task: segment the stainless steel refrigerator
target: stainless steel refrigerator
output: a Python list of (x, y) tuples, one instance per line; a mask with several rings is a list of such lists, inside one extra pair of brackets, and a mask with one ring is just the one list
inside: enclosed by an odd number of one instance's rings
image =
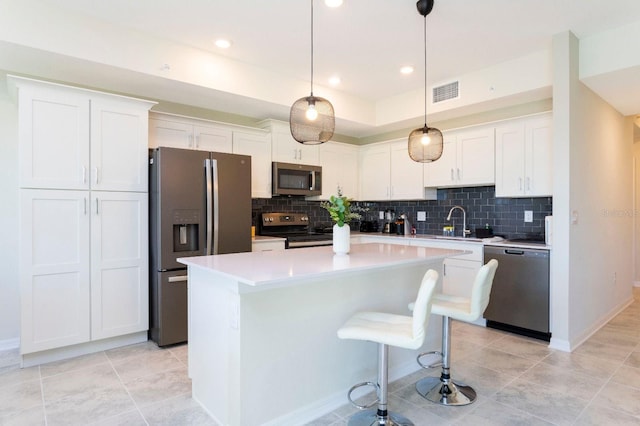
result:
[(160, 346), (164, 346), (187, 341), (187, 273), (185, 265), (178, 263), (176, 258), (251, 251), (251, 156), (161, 147), (150, 151), (149, 181), (150, 185), (150, 316), (150, 338)]

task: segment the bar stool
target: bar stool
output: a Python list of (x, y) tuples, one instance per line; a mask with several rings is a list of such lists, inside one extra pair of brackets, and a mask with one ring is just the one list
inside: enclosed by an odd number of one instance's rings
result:
[[(399, 414), (388, 412), (387, 407), (388, 387), (388, 346), (395, 346), (415, 350), (422, 346), (424, 339), (431, 309), (431, 301), (438, 278), (438, 273), (433, 270), (427, 270), (422, 280), (413, 312), (413, 316), (408, 316), (377, 312), (359, 312), (352, 316), (337, 332), (339, 338), (371, 341), (379, 344), (378, 357), (378, 374), (377, 383), (365, 382), (354, 385), (348, 392), (348, 399), (353, 405), (362, 410), (370, 408), (377, 404), (377, 410), (369, 410), (358, 413), (351, 417), (348, 424), (352, 426), (359, 425), (402, 425), (413, 426), (412, 422), (405, 417)], [(377, 400), (367, 405), (359, 405), (354, 402), (351, 395), (354, 390), (363, 386), (372, 386), (376, 388)]]
[[(440, 377), (429, 377), (419, 380), (416, 384), (416, 389), (419, 394), (430, 401), (444, 405), (450, 405), (454, 406), (471, 404), (476, 398), (476, 391), (469, 386), (459, 383), (455, 383), (450, 374), (451, 330), (451, 320), (456, 319), (461, 321), (472, 322), (480, 318), (488, 305), (493, 281), (498, 264), (497, 260), (493, 259), (481, 267), (477, 274), (472, 287), (470, 298), (453, 296), (444, 294), (434, 294), (431, 313), (443, 316), (442, 335), (442, 352), (435, 351), (422, 353), (416, 358), (419, 365), (424, 368), (433, 368), (441, 366), (442, 370)], [(440, 355), (442, 359), (441, 363), (426, 365), (419, 360), (424, 356), (433, 354)]]

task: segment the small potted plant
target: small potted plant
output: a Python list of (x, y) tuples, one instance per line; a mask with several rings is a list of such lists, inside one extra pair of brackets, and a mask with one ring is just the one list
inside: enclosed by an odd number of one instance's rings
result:
[(350, 249), (350, 228), (348, 224), (351, 220), (359, 220), (362, 216), (355, 211), (352, 211), (351, 202), (352, 200), (343, 195), (341, 188), (337, 187), (337, 196), (331, 195), (329, 200), (321, 203), (321, 206), (328, 211), (334, 224), (333, 229), (333, 251), (337, 254), (347, 254)]

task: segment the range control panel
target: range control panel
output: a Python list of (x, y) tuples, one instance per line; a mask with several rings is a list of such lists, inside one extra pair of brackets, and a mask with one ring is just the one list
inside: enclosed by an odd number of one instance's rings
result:
[(262, 213), (262, 227), (276, 226), (309, 225), (309, 218), (307, 214), (301, 213)]

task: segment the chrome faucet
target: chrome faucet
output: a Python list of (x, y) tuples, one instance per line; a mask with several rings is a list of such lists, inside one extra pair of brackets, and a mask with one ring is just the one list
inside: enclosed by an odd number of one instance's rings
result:
[(458, 209), (462, 211), (463, 217), (463, 226), (462, 237), (464, 238), (471, 233), (468, 229), (467, 231), (466, 222), (466, 212), (464, 208), (462, 206), (456, 205), (451, 208), (446, 219), (448, 221), (452, 220), (451, 219), (452, 214), (455, 209)]

